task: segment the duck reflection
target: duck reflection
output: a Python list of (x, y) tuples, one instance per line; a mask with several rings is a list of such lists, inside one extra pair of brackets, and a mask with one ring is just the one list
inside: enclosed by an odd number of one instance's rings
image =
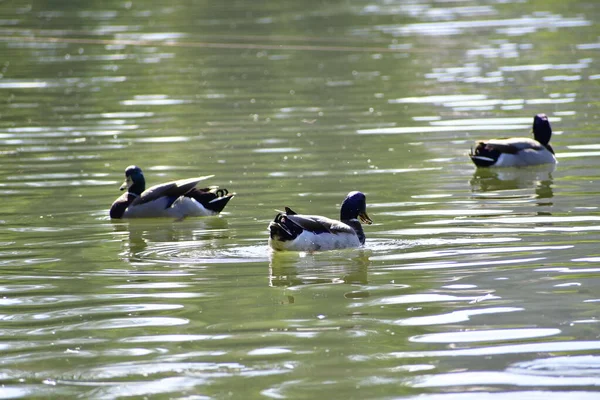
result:
[(553, 196), (553, 181), (552, 174), (555, 169), (555, 164), (547, 164), (534, 167), (522, 168), (481, 169), (476, 169), (470, 183), (473, 192), (486, 192), (508, 190), (525, 189), (534, 188), (538, 201), (538, 205), (553, 205), (546, 201), (540, 202), (541, 199), (551, 199)]
[(228, 236), (227, 230), (228, 224), (227, 219), (215, 217), (213, 218), (191, 219), (183, 221), (169, 221), (162, 219), (141, 219), (112, 222), (114, 231), (120, 238), (124, 238), (123, 243), (123, 250), (120, 255), (128, 261), (140, 261), (151, 255), (168, 255), (177, 251), (181, 247), (181, 243), (193, 242), (195, 246), (209, 246), (218, 240)]
[(368, 250), (359, 249), (336, 252), (314, 253), (280, 252), (271, 252), (269, 267), (269, 286), (286, 287), (299, 285), (333, 283), (356, 284), (368, 284), (367, 270), (370, 263)]

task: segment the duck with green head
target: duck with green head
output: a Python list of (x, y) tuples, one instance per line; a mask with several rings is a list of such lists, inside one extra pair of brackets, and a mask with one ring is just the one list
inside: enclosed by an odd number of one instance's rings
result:
[(140, 167), (132, 165), (125, 169), (125, 181), (119, 190), (128, 190), (114, 202), (109, 211), (110, 219), (131, 218), (167, 217), (181, 219), (190, 216), (207, 216), (219, 214), (235, 194), (217, 187), (197, 188), (199, 182), (210, 178), (214, 175), (179, 180), (156, 185), (145, 190), (145, 177)]
[(279, 212), (268, 227), (270, 233), (269, 242), (270, 247), (275, 250), (304, 251), (315, 251), (361, 247), (365, 242), (365, 236), (360, 222), (371, 225), (372, 221), (366, 213), (366, 196), (357, 190), (349, 193), (341, 205), (340, 220), (334, 220), (326, 217), (315, 215), (304, 215), (298, 214), (286, 206), (284, 212)]

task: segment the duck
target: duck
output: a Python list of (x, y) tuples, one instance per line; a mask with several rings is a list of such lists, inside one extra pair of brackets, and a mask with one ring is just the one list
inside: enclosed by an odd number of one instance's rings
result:
[(474, 164), (478, 167), (522, 167), (545, 164), (556, 164), (557, 162), (553, 148), (549, 143), (552, 133), (552, 131), (548, 117), (542, 113), (534, 116), (533, 127), (533, 133), (534, 139), (522, 137), (499, 139), (493, 139), (486, 141), (479, 141), (469, 155)]
[(125, 170), (125, 182), (121, 185), (120, 190), (128, 190), (114, 201), (110, 209), (109, 214), (111, 219), (167, 217), (178, 219), (182, 219), (189, 216), (212, 216), (220, 213), (235, 194), (230, 192), (226, 189), (220, 189), (216, 186), (209, 187), (200, 189), (196, 187), (199, 182), (213, 177), (213, 175), (178, 180), (156, 185), (145, 190), (145, 179), (141, 168), (135, 165), (130, 165)]
[(311, 252), (327, 250), (362, 247), (365, 242), (365, 236), (361, 223), (371, 225), (372, 221), (366, 211), (366, 196), (359, 191), (352, 191), (345, 197), (340, 210), (340, 220), (331, 219), (323, 216), (298, 214), (287, 206), (284, 211), (278, 213), (268, 227), (270, 235), (268, 242), (270, 247), (276, 251), (294, 251)]

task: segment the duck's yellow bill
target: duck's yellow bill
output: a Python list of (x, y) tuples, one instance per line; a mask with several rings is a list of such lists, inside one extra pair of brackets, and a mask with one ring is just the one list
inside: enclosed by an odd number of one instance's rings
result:
[(120, 189), (121, 191), (126, 189), (130, 187), (133, 182), (130, 176), (129, 175), (120, 187)]
[(366, 212), (363, 212), (359, 213), (358, 217), (361, 223), (366, 224), (372, 224), (373, 221), (371, 219), (367, 214)]

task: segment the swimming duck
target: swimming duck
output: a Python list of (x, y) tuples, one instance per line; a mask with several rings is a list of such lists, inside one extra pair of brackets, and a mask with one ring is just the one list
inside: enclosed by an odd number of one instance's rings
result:
[(195, 187), (201, 181), (213, 177), (213, 175), (173, 181), (153, 186), (145, 191), (145, 179), (142, 171), (138, 166), (132, 165), (125, 169), (125, 181), (119, 190), (128, 190), (114, 202), (110, 209), (110, 219), (150, 217), (169, 217), (179, 219), (189, 216), (207, 216), (219, 214), (234, 195), (229, 193), (226, 189), (219, 189), (215, 186), (201, 189)]
[(552, 133), (551, 127), (548, 118), (545, 114), (538, 114), (534, 117), (533, 128), (534, 139), (517, 137), (519, 138), (495, 139), (485, 141), (481, 141), (476, 144), (475, 149), (472, 148), (469, 155), (474, 164), (478, 167), (519, 167), (546, 164), (556, 164), (557, 162), (554, 151), (549, 143)]
[(269, 243), (270, 247), (275, 250), (306, 251), (314, 251), (358, 247), (364, 244), (365, 238), (361, 223), (371, 224), (372, 222), (366, 212), (366, 198), (364, 194), (358, 191), (353, 191), (348, 194), (341, 206), (340, 221), (321, 216), (311, 215), (301, 215), (286, 207), (284, 212), (279, 212), (268, 227), (270, 232)]

